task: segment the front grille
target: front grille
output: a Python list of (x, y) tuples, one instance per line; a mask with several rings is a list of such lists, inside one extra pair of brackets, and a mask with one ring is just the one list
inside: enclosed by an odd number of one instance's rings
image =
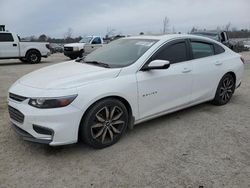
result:
[(15, 120), (16, 122), (23, 123), (24, 119), (24, 115), (18, 110), (10, 106), (8, 106), (9, 114), (11, 119)]
[(27, 99), (27, 97), (25, 97), (11, 93), (9, 93), (9, 98), (10, 98), (16, 101), (21, 102)]
[(64, 47), (64, 51), (73, 51), (73, 47)]

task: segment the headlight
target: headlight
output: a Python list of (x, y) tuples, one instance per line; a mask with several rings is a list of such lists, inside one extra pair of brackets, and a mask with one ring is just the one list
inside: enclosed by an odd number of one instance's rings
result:
[(79, 51), (79, 47), (73, 47), (73, 51)]
[(28, 104), (34, 107), (39, 108), (55, 108), (64, 107), (70, 104), (77, 96), (78, 95), (72, 95), (70, 96), (61, 97), (55, 98), (32, 98), (30, 99)]

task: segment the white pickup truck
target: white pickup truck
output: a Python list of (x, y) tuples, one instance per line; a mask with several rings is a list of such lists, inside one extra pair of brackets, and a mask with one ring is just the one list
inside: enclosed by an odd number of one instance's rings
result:
[(64, 55), (72, 59), (76, 59), (78, 57), (82, 57), (83, 54), (87, 54), (102, 46), (103, 46), (104, 43), (102, 38), (99, 36), (88, 36), (83, 38), (77, 43), (72, 43), (64, 45)]
[(38, 63), (41, 61), (41, 57), (48, 57), (50, 54), (49, 43), (31, 42), (21, 42), (19, 37), (18, 35), (11, 32), (5, 31), (0, 31), (0, 59), (19, 59), (23, 62), (33, 63)]

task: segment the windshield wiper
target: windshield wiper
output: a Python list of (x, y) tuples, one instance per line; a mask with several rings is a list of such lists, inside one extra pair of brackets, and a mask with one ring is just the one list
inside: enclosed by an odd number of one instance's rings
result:
[(106, 68), (110, 68), (109, 64), (104, 63), (97, 61), (83, 61), (84, 63), (96, 65), (101, 66)]
[(92, 64), (100, 66), (107, 68), (110, 68), (109, 64), (104, 63), (97, 61), (84, 61), (84, 57), (80, 58), (79, 58), (75, 60), (75, 62), (79, 62), (83, 63)]

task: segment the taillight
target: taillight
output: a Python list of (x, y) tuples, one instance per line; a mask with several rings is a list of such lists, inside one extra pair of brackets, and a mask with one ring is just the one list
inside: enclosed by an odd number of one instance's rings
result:
[(242, 57), (240, 57), (241, 60), (244, 65), (245, 63), (245, 59)]

